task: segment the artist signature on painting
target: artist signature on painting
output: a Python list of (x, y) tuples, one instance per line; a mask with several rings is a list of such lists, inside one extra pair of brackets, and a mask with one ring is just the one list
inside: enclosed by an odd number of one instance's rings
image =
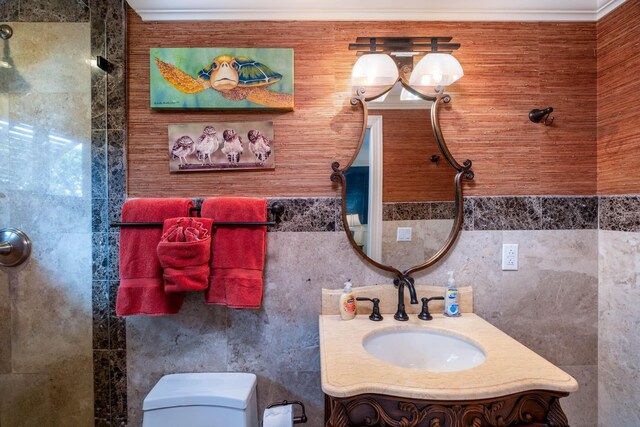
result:
[(154, 105), (173, 104), (178, 104), (181, 102), (179, 101), (164, 101), (162, 102), (154, 102)]

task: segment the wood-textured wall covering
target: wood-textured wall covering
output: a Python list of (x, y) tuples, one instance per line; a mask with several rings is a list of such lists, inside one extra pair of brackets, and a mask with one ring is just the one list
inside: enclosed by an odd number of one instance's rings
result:
[[(361, 114), (350, 103), (349, 73), (356, 58), (346, 47), (358, 36), (450, 35), (463, 46), (455, 55), (464, 67), (465, 76), (449, 90), (453, 98), (451, 104), (442, 110), (443, 132), (455, 157), (460, 161), (469, 158), (473, 160), (477, 179), (465, 187), (467, 195), (583, 195), (596, 193), (596, 23), (590, 23), (306, 22), (144, 22), (129, 8), (128, 19), (128, 118), (128, 195), (132, 197), (205, 196), (232, 195), (273, 197), (278, 196), (336, 196), (340, 189), (329, 181), (332, 160), (347, 163), (357, 143)], [(292, 47), (295, 55), (295, 112), (238, 112), (232, 113), (205, 111), (156, 112), (149, 108), (149, 48), (154, 47)], [(272, 171), (220, 172), (169, 174), (167, 160), (167, 124), (217, 120), (273, 120), (276, 143), (276, 169)], [(543, 108), (550, 105), (554, 107), (555, 123), (550, 127), (531, 123), (526, 115), (533, 108)]]
[[(454, 179), (456, 170), (448, 164), (440, 152), (434, 135), (431, 128), (430, 110), (369, 110), (370, 116), (382, 116), (383, 132), (383, 203), (400, 202), (435, 201), (453, 201), (455, 193)], [(440, 161), (434, 163), (429, 160), (433, 154), (440, 155)]]
[(640, 193), (640, 182), (637, 178), (637, 169), (640, 162), (640, 80), (640, 1), (629, 0), (601, 20), (597, 25), (598, 73), (598, 193), (603, 195)]

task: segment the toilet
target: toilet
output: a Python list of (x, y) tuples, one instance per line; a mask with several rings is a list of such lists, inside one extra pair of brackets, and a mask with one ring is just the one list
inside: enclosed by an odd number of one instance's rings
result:
[(143, 427), (258, 427), (258, 421), (256, 391), (256, 375), (249, 373), (228, 373), (187, 373), (166, 375), (159, 380), (144, 400), (143, 407)]

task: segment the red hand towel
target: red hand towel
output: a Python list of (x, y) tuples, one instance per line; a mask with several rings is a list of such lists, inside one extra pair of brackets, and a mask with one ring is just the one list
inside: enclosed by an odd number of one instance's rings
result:
[(164, 291), (168, 293), (205, 290), (208, 286), (210, 270), (209, 266), (211, 250), (211, 232), (212, 220), (208, 218), (181, 217), (164, 220), (163, 235), (157, 248), (157, 252), (160, 263), (163, 268)]
[[(161, 227), (123, 227), (120, 232), (120, 285), (117, 292), (116, 311), (118, 316), (139, 315), (161, 315), (177, 313), (183, 304), (183, 294), (165, 294), (161, 267), (156, 250), (163, 233)], [(193, 205), (192, 201), (188, 199), (137, 199), (126, 201), (122, 209), (122, 222), (161, 222), (168, 218), (173, 218), (181, 216), (188, 216), (189, 210)]]
[[(212, 304), (225, 304), (233, 308), (259, 308), (262, 300), (263, 286), (263, 276), (266, 248), (266, 226), (253, 226), (251, 227), (214, 227), (211, 261), (211, 272), (209, 280), (209, 287), (205, 294), (205, 302)], [(242, 198), (215, 198), (203, 201), (201, 213), (203, 217), (213, 218), (214, 223), (219, 222), (264, 222), (267, 218), (266, 200), (262, 199)]]

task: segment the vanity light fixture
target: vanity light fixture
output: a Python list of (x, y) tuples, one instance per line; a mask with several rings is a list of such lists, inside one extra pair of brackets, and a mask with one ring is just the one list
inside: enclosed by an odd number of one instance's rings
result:
[(351, 83), (353, 87), (385, 87), (392, 86), (398, 79), (399, 72), (395, 62), (388, 54), (370, 54), (361, 56), (357, 61), (353, 68), (351, 78)]
[(456, 58), (449, 54), (441, 53), (430, 53), (423, 57), (414, 69), (410, 77), (409, 84), (412, 86), (426, 86), (439, 88), (450, 85), (462, 77), (464, 74), (462, 67)]
[[(457, 43), (450, 43), (452, 37), (358, 37), (355, 42), (349, 45), (349, 50), (356, 50), (360, 56), (353, 68), (351, 81), (353, 87), (390, 87), (397, 81), (399, 74), (405, 75), (411, 73), (408, 84), (417, 87), (434, 87), (438, 92), (442, 92), (442, 87), (452, 84), (465, 74), (458, 60), (450, 54), (461, 46)], [(413, 69), (413, 56), (426, 53), (426, 54)], [(403, 100), (413, 99), (410, 93), (405, 90), (403, 94)], [(397, 67), (401, 69), (400, 74)]]

